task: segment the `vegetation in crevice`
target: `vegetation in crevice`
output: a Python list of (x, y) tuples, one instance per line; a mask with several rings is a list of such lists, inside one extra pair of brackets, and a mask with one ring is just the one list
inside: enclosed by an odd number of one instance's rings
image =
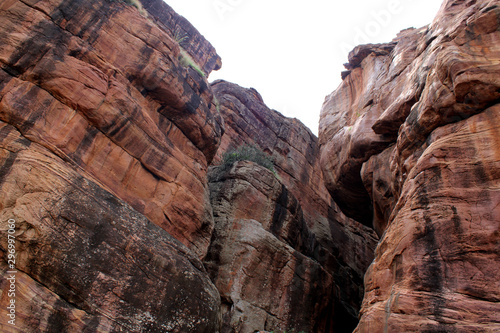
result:
[(140, 0), (122, 0), (127, 4), (135, 7), (138, 9), (139, 13), (145, 17), (148, 17), (148, 13), (147, 12), (143, 7), (142, 2), (141, 4)]
[(187, 43), (189, 39), (189, 35), (178, 27), (177, 27), (173, 33), (173, 38), (178, 44), (180, 48), (180, 53), (178, 59), (181, 65), (186, 68), (191, 68), (203, 77), (207, 76), (204, 72), (193, 59), (185, 49)]
[(177, 27), (174, 32), (174, 40), (180, 45), (178, 46), (184, 47), (186, 42), (188, 41), (189, 37), (187, 33), (183, 31), (178, 27)]
[(187, 68), (190, 67), (203, 77), (207, 76), (205, 74), (188, 53), (181, 46), (180, 48), (180, 52), (178, 60), (182, 66)]
[(218, 97), (214, 96), (213, 99), (214, 104), (216, 108), (216, 110), (219, 114), (220, 112), (220, 101), (216, 98)]
[(271, 171), (276, 175), (276, 172), (274, 168), (274, 161), (272, 157), (268, 155), (258, 147), (254, 145), (243, 145), (235, 149), (228, 151), (223, 154), (222, 159), (221, 165), (226, 169), (232, 166), (235, 162), (240, 161), (245, 161), (245, 160), (254, 162), (266, 168)]

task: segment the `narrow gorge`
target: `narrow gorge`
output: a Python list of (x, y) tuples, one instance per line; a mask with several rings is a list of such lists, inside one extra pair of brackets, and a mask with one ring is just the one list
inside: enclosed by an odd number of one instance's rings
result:
[[(0, 332), (96, 332), (255, 333), (500, 332), (500, 4), (498, 0), (445, 0), (434, 20), (427, 27), (403, 29), (390, 43), (359, 45), (350, 53), (341, 85), (324, 100), (317, 137), (302, 123), (267, 107), (257, 90), (222, 80), (208, 81), (209, 74), (222, 66), (221, 57), (197, 29), (162, 0), (4, 0), (0, 2), (0, 246)], [(229, 164), (226, 157), (242, 146), (260, 153), (274, 165), (270, 168), (243, 158)]]

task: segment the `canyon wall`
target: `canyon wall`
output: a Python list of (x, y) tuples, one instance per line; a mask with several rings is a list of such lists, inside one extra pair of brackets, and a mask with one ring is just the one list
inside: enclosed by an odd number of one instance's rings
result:
[[(0, 199), (2, 250), (2, 310), (7, 306), (7, 220), (16, 220), (17, 282), (17, 324), (14, 328), (3, 313), (0, 319), (1, 331), (36, 332), (141, 332), (215, 332), (220, 325), (220, 296), (200, 261), (206, 255), (214, 226), (207, 179), (207, 168), (218, 148), (223, 131), (223, 121), (216, 109), (209, 83), (197, 66), (208, 72), (220, 61), (213, 48), (195, 29), (188, 29), (184, 44), (191, 40), (205, 52), (203, 57), (191, 54), (193, 64), (186, 67), (183, 52), (171, 31), (155, 22), (163, 17), (144, 17), (137, 8), (118, 1), (7, 1), (0, 3), (0, 185), (2, 195)], [(177, 17), (170, 7), (159, 0), (147, 3), (173, 19)]]
[[(320, 165), (318, 140), (303, 124), (267, 108), (258, 93), (221, 80), (209, 85), (207, 75), (221, 66), (221, 60), (214, 49), (192, 25), (161, 0), (128, 1), (10, 0), (0, 3), (0, 158), (2, 279), (1, 308), (8, 304), (7, 220), (15, 220), (17, 326), (13, 329), (22, 332), (251, 332), (258, 331), (351, 332), (356, 325), (363, 295), (363, 276), (373, 258), (377, 237), (373, 230), (343, 215), (326, 190)], [(274, 159), (275, 173), (249, 161), (227, 166), (220, 165), (222, 154), (243, 144), (253, 144)], [(10, 330), (7, 316), (0, 317), (1, 330)]]
[(375, 229), (381, 238), (376, 250), (375, 258), (365, 277), (365, 293), (357, 332), (492, 332), (500, 330), (500, 286), (498, 277), (500, 273), (500, 121), (500, 7), (497, 1), (470, 1), (446, 0), (433, 23), (423, 28), (403, 30), (391, 43), (359, 46), (351, 52), (342, 85), (326, 99), (322, 110), (320, 124), (321, 163), (327, 188), (345, 214)]
[[(229, 304), (224, 322), (233, 328), (230, 332), (254, 332), (244, 324), (238, 324), (237, 319), (254, 323), (254, 317), (260, 318), (264, 325), (252, 325), (253, 329), (258, 328), (272, 330), (316, 332), (351, 332), (356, 326), (360, 304), (363, 296), (362, 281), (364, 273), (372, 260), (377, 237), (373, 230), (345, 216), (332, 200), (325, 187), (319, 161), (318, 139), (299, 120), (287, 118), (266, 106), (256, 89), (247, 89), (226, 81), (217, 81), (211, 84), (226, 126), (214, 164), (219, 164), (223, 154), (243, 145), (253, 146), (267, 153), (274, 161), (275, 174), (257, 165), (237, 165), (227, 171), (221, 166), (212, 168), (209, 173), (215, 224), (214, 241), (209, 251), (207, 267), (220, 291), (223, 303)], [(263, 234), (243, 247), (236, 242), (245, 232)], [(228, 271), (252, 272), (257, 267), (263, 277), (254, 279), (244, 274), (227, 275)], [(249, 220), (259, 222), (247, 230), (240, 226)], [(230, 265), (225, 274), (219, 272), (222, 265)], [(238, 311), (237, 302), (249, 304)], [(241, 252), (247, 247), (252, 247), (249, 255)], [(281, 244), (282, 250), (275, 251), (277, 244)]]
[[(220, 80), (209, 83), (206, 77), (223, 63), (213, 47), (192, 25), (161, 0), (7, 0), (0, 3), (0, 245), (1, 256), (0, 330), (11, 332), (291, 332), (494, 332), (500, 330), (500, 237), (500, 8), (498, 1), (446, 0), (432, 25), (404, 30), (391, 43), (358, 46), (351, 52), (341, 86), (326, 99), (321, 114), (319, 139), (300, 122), (268, 108), (257, 90)], [(251, 161), (224, 162), (224, 155), (243, 145), (251, 145), (274, 161), (273, 171)], [(13, 273), (16, 280), (16, 326), (12, 326), (5, 315)], [(9, 221), (15, 221), (15, 265), (8, 261)]]

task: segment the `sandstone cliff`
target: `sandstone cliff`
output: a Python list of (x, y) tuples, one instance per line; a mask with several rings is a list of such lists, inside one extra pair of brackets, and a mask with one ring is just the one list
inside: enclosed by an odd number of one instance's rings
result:
[[(496, 0), (446, 0), (432, 25), (403, 31), (389, 44), (358, 46), (351, 52), (341, 86), (326, 99), (321, 115), (319, 140), (298, 120), (285, 117), (266, 106), (258, 92), (224, 81), (208, 82), (206, 77), (222, 63), (213, 46), (187, 21), (161, 0), (4, 0), (0, 4), (0, 262), (0, 330), (8, 332), (253, 332), (258, 331), (291, 332), (494, 332), (499, 330), (500, 222), (500, 6)], [(223, 154), (244, 144), (254, 145), (274, 160), (275, 173), (248, 160), (222, 165)], [(16, 327), (10, 325), (4, 311), (9, 303), (8, 221), (15, 221)]]
[[(16, 220), (17, 280), (17, 327), (8, 326), (6, 316), (1, 315), (2, 331), (37, 332), (138, 332), (142, 331), (197, 332), (214, 332), (219, 326), (220, 297), (199, 259), (205, 256), (212, 235), (213, 221), (206, 172), (219, 144), (223, 129), (223, 122), (215, 107), (210, 87), (199, 66), (206, 72), (218, 66), (220, 59), (208, 42), (160, 0), (144, 2), (146, 6), (155, 6), (157, 13), (146, 18), (134, 7), (119, 1), (8, 1), (0, 3), (0, 129), (2, 249), (5, 260), (8, 218)], [(181, 49), (172, 31), (164, 27), (180, 26), (188, 35), (183, 42), (203, 51), (203, 56)], [(9, 300), (4, 292), (1, 299), (2, 310)], [(2, 274), (2, 290), (7, 285), (6, 274)], [(186, 66), (183, 57), (191, 57), (192, 65)], [(7, 271), (6, 262), (2, 260), (2, 271)]]
[(425, 28), (404, 30), (389, 44), (359, 46), (351, 52), (342, 84), (324, 103), (320, 124), (321, 164), (328, 189), (345, 214), (367, 225), (373, 226), (381, 237), (374, 261), (365, 277), (365, 294), (357, 332), (491, 332), (500, 330), (500, 284), (500, 244), (499, 240), (500, 216), (500, 104), (500, 7), (498, 1), (469, 1), (447, 0), (443, 4), (434, 22)]
[[(311, 332), (350, 332), (356, 325), (363, 294), (362, 278), (373, 257), (377, 237), (371, 229), (343, 215), (326, 191), (319, 163), (318, 139), (301, 123), (268, 109), (256, 91), (221, 81), (209, 85), (205, 76), (222, 65), (213, 47), (186, 21), (161, 0), (125, 1), (42, 0), (38, 1), (9, 0), (0, 4), (0, 98), (1, 196), (0, 205), (2, 221), (16, 220), (17, 327), (18, 332), (218, 332), (252, 332), (256, 330), (291, 330)], [(241, 162), (227, 169), (216, 166), (224, 152), (245, 143), (253, 143), (275, 158), (276, 175), (249, 162)], [(7, 243), (1, 243), (3, 255), (2, 270), (7, 273)], [(0, 318), (1, 329), (11, 329), (4, 315)], [(3, 309), (9, 300), (4, 291), (0, 303)], [(6, 239), (8, 226), (2, 224), (2, 239)], [(2, 291), (10, 284), (2, 274)]]
[[(212, 85), (226, 127), (215, 161), (225, 152), (243, 144), (254, 145), (273, 156), (276, 176), (261, 167), (237, 165), (229, 171), (214, 168), (209, 172), (215, 223), (214, 241), (210, 249), (207, 264), (223, 300), (233, 310), (228, 310), (223, 321), (231, 328), (230, 332), (250, 332), (254, 329), (315, 332), (350, 332), (356, 325), (360, 303), (363, 295), (362, 283), (363, 275), (372, 259), (377, 237), (372, 230), (342, 214), (327, 192), (320, 167), (318, 139), (299, 120), (287, 118), (267, 107), (256, 89), (246, 89), (225, 81), (216, 81)], [(242, 232), (262, 234), (243, 246), (234, 240), (241, 237)], [(244, 275), (230, 276), (227, 271), (253, 272), (264, 277)], [(256, 221), (255, 226), (242, 230), (241, 224), (250, 219)], [(248, 247), (255, 248), (249, 254), (241, 253)], [(247, 304), (239, 310), (237, 302)], [(274, 250), (281, 243), (282, 251)], [(224, 265), (230, 266), (224, 274)], [(239, 323), (242, 317), (245, 324)]]

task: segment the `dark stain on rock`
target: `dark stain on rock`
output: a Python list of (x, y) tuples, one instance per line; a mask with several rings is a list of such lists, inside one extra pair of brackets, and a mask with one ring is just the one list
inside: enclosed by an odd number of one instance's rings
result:
[(0, 129), (0, 142), (2, 142), (14, 129), (14, 127), (7, 125), (5, 126), (1, 126)]
[[(424, 223), (423, 230), (419, 233), (416, 234), (417, 240), (425, 250), (425, 254), (422, 259), (422, 263), (416, 272), (417, 276), (412, 283), (414, 289), (432, 293), (430, 300), (430, 305), (434, 319), (439, 323), (443, 313), (443, 309), (446, 308), (446, 300), (442, 296), (444, 285), (444, 279), (445, 275), (443, 265), (442, 258), (439, 252), (439, 245), (436, 236), (436, 231), (432, 221), (427, 212), (424, 212), (423, 223)], [(438, 326), (441, 330), (441, 325)], [(441, 332), (448, 332), (446, 331), (438, 331)]]
[(17, 154), (16, 153), (8, 152), (8, 154), (7, 158), (4, 158), (0, 160), (2, 162), (0, 166), (0, 184), (4, 183), (14, 164), (16, 160), (17, 156)]
[(395, 256), (391, 265), (392, 267), (394, 279), (395, 279), (394, 284), (395, 284), (401, 281), (403, 277), (403, 269), (402, 267), (403, 259), (401, 254)]
[[(424, 171), (423, 176), (424, 177), (423, 182), (421, 186), (421, 196), (428, 199), (429, 193), (433, 193), (439, 190), (441, 186), (442, 182), (442, 171), (440, 166), (436, 166), (428, 169)], [(429, 202), (423, 206), (428, 206)], [(422, 198), (421, 200), (425, 201), (426, 199)]]
[[(28, 90), (22, 90), (24, 94), (18, 97), (13, 101), (12, 106), (16, 112), (12, 116), (12, 121), (23, 135), (25, 134), (34, 127), (36, 122), (45, 115), (46, 111), (51, 105), (51, 100), (42, 98), (40, 97), (41, 89), (36, 86), (30, 86)], [(36, 100), (43, 100), (42, 104), (35, 108), (30, 102)]]
[(83, 163), (82, 159), (81, 157), (85, 155), (85, 154), (92, 146), (92, 145), (100, 131), (94, 127), (89, 127), (83, 138), (79, 144), (77, 148), (74, 153), (71, 153), (70, 156), (78, 165), (82, 165)]
[(460, 234), (462, 234), (461, 219), (455, 206), (452, 206), (451, 208), (453, 213), (452, 220), (454, 226), (456, 231)]
[(113, 237), (108, 232), (106, 224), (102, 223), (99, 223), (101, 224), (96, 225), (91, 236), (89, 241), (89, 245), (90, 249), (96, 249), (103, 243), (111, 239)]
[(476, 162), (473, 167), (472, 172), (475, 176), (477, 178), (477, 182), (480, 183), (487, 183), (489, 179), (489, 177), (485, 167), (484, 167), (483, 163), (479, 162)]
[(420, 241), (422, 242), (427, 254), (423, 259), (423, 268), (424, 270), (422, 278), (422, 289), (429, 292), (441, 292), (443, 288), (443, 284), (442, 263), (439, 254), (439, 248), (436, 239), (435, 229), (432, 221), (430, 217), (424, 215), (424, 229), (420, 235), (421, 237)]
[(164, 73), (165, 69), (160, 67), (160, 64), (157, 64), (158, 67), (151, 72), (145, 72), (144, 70), (155, 52), (152, 48), (146, 45), (141, 48), (140, 53), (142, 59), (140, 63), (136, 64), (136, 67), (133, 72), (127, 72), (126, 75), (127, 79), (132, 83), (136, 81), (135, 87), (140, 91), (143, 96), (146, 96), (145, 92), (149, 92), (153, 94), (156, 94), (155, 98), (160, 98), (161, 93), (159, 92), (158, 86), (162, 79), (165, 74)]
[(57, 300), (53, 307), (55, 309), (51, 313), (47, 321), (47, 328), (45, 331), (46, 333), (61, 332), (67, 332), (70, 324), (70, 320), (68, 317), (67, 313), (61, 309), (66, 309), (66, 305), (64, 301), (60, 300)]
[[(94, 8), (98, 2), (91, 2), (84, 0), (75, 0), (73, 1), (67, 1), (63, 2), (50, 14), (54, 23), (60, 25), (65, 22), (67, 30), (79, 37), (85, 39), (91, 44), (97, 40), (102, 30), (102, 28), (111, 18), (115, 13), (125, 8), (113, 4), (113, 2), (103, 2), (98, 8)], [(94, 13), (84, 22), (79, 22), (82, 17), (82, 13)]]
[(188, 80), (183, 80), (185, 86), (188, 84), (189, 88), (185, 87), (185, 93), (186, 92), (190, 92), (190, 97), (191, 95), (189, 102), (185, 105), (184, 109), (187, 113), (189, 115), (195, 114), (200, 106), (202, 101), (202, 100), (201, 96), (197, 93), (192, 91), (193, 90), (187, 81)]
[(279, 237), (282, 228), (288, 212), (286, 208), (288, 204), (289, 197), (289, 193), (285, 185), (282, 185), (282, 188), (278, 198), (276, 199), (270, 230), (275, 236)]
[(7, 63), (11, 70), (9, 71), (13, 74), (18, 73), (19, 76), (29, 69), (34, 67), (50, 50), (63, 50), (67, 48), (63, 45), (68, 45), (69, 41), (69, 35), (62, 32), (62, 30), (51, 21), (43, 21), (33, 27), (30, 35), (11, 55)]
[(127, 134), (128, 132), (129, 134), (128, 129), (130, 126), (130, 120), (127, 116), (122, 118), (114, 119), (113, 123), (108, 126), (101, 127), (101, 130), (105, 133), (106, 133), (108, 137), (112, 137), (119, 142), (123, 140)]
[(17, 76), (16, 73), (10, 73), (9, 68), (7, 65), (5, 68), (0, 68), (0, 101), (3, 96), (3, 95), (2, 91), (12, 79), (16, 76)]
[(223, 248), (222, 243), (225, 239), (220, 236), (216, 227), (214, 229), (211, 237), (210, 246), (208, 250), (207, 255), (204, 260), (205, 265), (209, 274), (211, 281), (215, 283), (218, 279), (220, 267), (219, 263), (221, 263), (221, 252)]
[(100, 318), (97, 316), (93, 316), (88, 322), (84, 328), (83, 331), (83, 333), (93, 333), (97, 332), (98, 328), (100, 324)]
[(293, 248), (303, 254), (320, 262), (322, 262), (318, 256), (320, 245), (317, 241), (316, 236), (311, 231), (304, 218), (301, 206), (295, 198), (292, 197), (292, 205), (289, 205), (288, 209), (292, 217), (292, 225), (287, 228), (287, 232), (286, 239)]

